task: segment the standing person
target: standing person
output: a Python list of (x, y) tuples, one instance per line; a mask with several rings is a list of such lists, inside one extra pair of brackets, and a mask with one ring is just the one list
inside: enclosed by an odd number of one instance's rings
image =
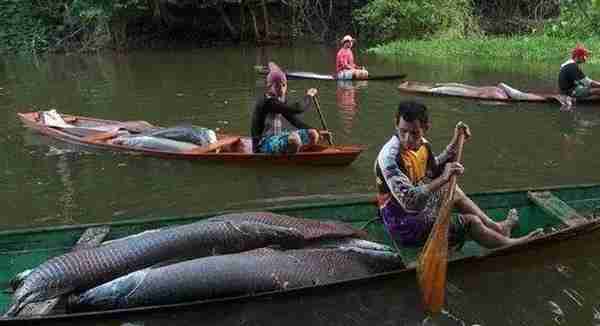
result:
[(362, 79), (368, 79), (368, 71), (363, 67), (357, 66), (354, 62), (354, 57), (351, 49), (355, 40), (349, 35), (347, 35), (342, 38), (342, 46), (337, 53), (336, 58), (336, 78), (341, 80)]
[[(438, 215), (442, 201), (441, 197), (451, 176), (463, 174), (464, 168), (460, 163), (451, 161), (455, 158), (459, 133), (464, 132), (467, 138), (471, 136), (469, 128), (460, 122), (456, 126), (453, 139), (443, 152), (436, 156), (432, 153), (430, 145), (424, 137), (430, 128), (429, 116), (426, 107), (421, 103), (409, 101), (400, 103), (396, 114), (395, 123), (396, 132), (380, 151), (375, 163), (375, 173), (378, 191), (377, 201), (384, 225), (398, 246), (419, 246), (424, 244)], [(450, 244), (459, 244), (465, 241), (467, 236), (486, 248), (494, 248), (519, 243), (539, 234), (542, 230), (537, 230), (524, 237), (510, 238), (511, 231), (518, 223), (518, 212), (511, 208), (505, 221), (495, 222), (490, 218), (456, 186), (454, 205), (462, 214), (452, 217), (449, 232)]]
[[(287, 78), (280, 68), (275, 63), (269, 62), (269, 72), (266, 78), (266, 93), (256, 102), (252, 118), (251, 133), (253, 144), (253, 151), (256, 152), (273, 154), (290, 153), (295, 153), (301, 150), (303, 145), (314, 145), (318, 143), (320, 136), (318, 131), (299, 119), (297, 115), (312, 107), (313, 103), (313, 98), (317, 93), (317, 88), (312, 88), (308, 89), (301, 105), (298, 102), (291, 105), (287, 103)], [(289, 123), (299, 129), (289, 132), (282, 132), (282, 117), (286, 119)]]
[(588, 97), (594, 95), (600, 95), (600, 83), (587, 77), (582, 71), (580, 66), (586, 62), (587, 58), (591, 53), (581, 44), (577, 44), (571, 53), (571, 58), (562, 64), (559, 72), (558, 83), (562, 97), (561, 100), (561, 104), (563, 104), (563, 110), (570, 110), (574, 100)]

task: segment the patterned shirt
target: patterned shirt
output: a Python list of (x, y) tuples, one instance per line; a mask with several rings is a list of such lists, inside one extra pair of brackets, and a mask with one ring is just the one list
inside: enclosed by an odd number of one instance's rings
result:
[(431, 194), (425, 189), (425, 185), (432, 179), (438, 177), (442, 172), (445, 164), (453, 159), (456, 152), (455, 147), (451, 144), (441, 153), (434, 157), (431, 152), (429, 143), (424, 139), (424, 144), (429, 152), (427, 167), (426, 176), (414, 184), (407, 174), (407, 170), (403, 163), (401, 156), (403, 150), (399, 138), (394, 135), (381, 149), (375, 163), (375, 172), (379, 195), (379, 202), (380, 208), (384, 207), (391, 199), (395, 200), (406, 213), (418, 213), (424, 209)]

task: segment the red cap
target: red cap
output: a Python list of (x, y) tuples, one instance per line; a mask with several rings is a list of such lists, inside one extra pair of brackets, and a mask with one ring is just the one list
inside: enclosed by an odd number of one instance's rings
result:
[(582, 44), (577, 44), (577, 45), (572, 51), (572, 59), (581, 58), (585, 60), (591, 53), (590, 51), (585, 48)]

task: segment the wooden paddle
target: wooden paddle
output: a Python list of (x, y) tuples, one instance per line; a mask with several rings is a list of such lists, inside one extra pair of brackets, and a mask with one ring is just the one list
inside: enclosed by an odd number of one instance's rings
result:
[[(423, 297), (424, 309), (432, 314), (436, 314), (440, 313), (445, 300), (446, 277), (448, 254), (448, 231), (449, 227), (454, 194), (456, 186), (456, 175), (452, 175), (448, 183), (447, 192), (443, 194), (442, 202), (439, 214), (430, 233), (417, 264), (417, 275), (420, 287)], [(462, 158), (463, 147), (465, 138), (465, 132), (461, 131), (458, 138), (456, 162), (460, 162)]]
[(323, 129), (328, 133), (327, 136), (327, 138), (329, 145), (334, 145), (332, 138), (332, 136), (327, 127), (326, 124), (325, 120), (321, 111), (319, 102), (316, 94), (313, 96), (313, 100), (317, 109)]

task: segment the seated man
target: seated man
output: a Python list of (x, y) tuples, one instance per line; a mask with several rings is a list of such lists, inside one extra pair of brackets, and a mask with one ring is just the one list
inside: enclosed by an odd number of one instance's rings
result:
[[(430, 127), (428, 112), (423, 104), (415, 102), (404, 102), (399, 105), (395, 120), (396, 133), (382, 148), (375, 163), (375, 172), (378, 190), (378, 206), (386, 228), (398, 246), (420, 246), (424, 244), (438, 215), (441, 204), (442, 193), (451, 176), (463, 174), (464, 168), (459, 162), (451, 162), (455, 156), (459, 132), (463, 132), (470, 137), (470, 132), (467, 126), (461, 123), (456, 126), (453, 140), (440, 155), (434, 157), (429, 143), (424, 137)], [(510, 238), (511, 229), (518, 224), (518, 215), (516, 210), (511, 210), (505, 221), (498, 223), (490, 218), (457, 187), (455, 193), (454, 201), (461, 214), (452, 217), (449, 238), (451, 244), (459, 244), (465, 241), (467, 236), (486, 248), (494, 248), (518, 243), (538, 234), (542, 230), (537, 230), (524, 237)]]
[[(302, 107), (298, 102), (291, 106), (287, 102), (287, 80), (285, 75), (275, 63), (269, 63), (269, 72), (266, 79), (266, 93), (261, 98), (257, 100), (254, 110), (252, 119), (251, 134), (253, 142), (253, 151), (257, 153), (268, 153), (272, 154), (293, 153), (300, 151), (302, 146), (313, 145), (317, 144), (320, 136), (318, 131), (300, 120), (297, 115), (305, 111), (313, 105), (313, 98), (317, 93), (317, 89), (313, 88), (307, 90)], [(288, 132), (282, 132), (282, 117), (299, 130)]]
[(562, 64), (559, 72), (558, 81), (561, 94), (565, 96), (561, 99), (561, 104), (563, 104), (563, 110), (569, 110), (573, 103), (573, 99), (579, 99), (595, 95), (600, 95), (600, 83), (587, 77), (580, 68), (580, 65), (586, 62), (587, 58), (591, 53), (582, 44), (578, 44), (572, 51), (571, 58)]
[(338, 52), (336, 56), (336, 78), (339, 80), (366, 79), (368, 78), (368, 71), (363, 67), (357, 66), (354, 62), (354, 57), (351, 49), (355, 40), (349, 35), (345, 35), (342, 40), (342, 46)]

